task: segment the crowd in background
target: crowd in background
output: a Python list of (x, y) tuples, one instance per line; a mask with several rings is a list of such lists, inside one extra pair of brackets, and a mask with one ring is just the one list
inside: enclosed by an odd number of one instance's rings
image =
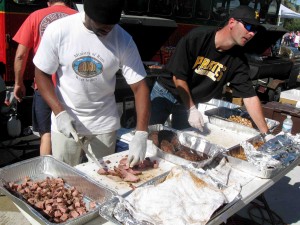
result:
[(299, 48), (300, 34), (300, 32), (298, 31), (292, 31), (287, 33), (283, 36), (282, 43), (282, 44), (288, 46), (292, 47)]

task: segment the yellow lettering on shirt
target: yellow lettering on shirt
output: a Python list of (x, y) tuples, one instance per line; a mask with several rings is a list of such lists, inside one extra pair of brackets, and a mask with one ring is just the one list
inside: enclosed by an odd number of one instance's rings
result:
[(203, 56), (198, 56), (194, 65), (192, 69), (193, 69), (197, 67), (198, 67), (198, 64), (199, 66), (202, 62), (204, 58)]
[(227, 69), (227, 67), (220, 63), (209, 59), (202, 56), (198, 56), (193, 67), (195, 73), (200, 75), (209, 77), (212, 81), (220, 81), (224, 73)]

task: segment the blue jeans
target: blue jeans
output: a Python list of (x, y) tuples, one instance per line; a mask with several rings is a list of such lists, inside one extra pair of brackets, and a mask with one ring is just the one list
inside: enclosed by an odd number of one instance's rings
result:
[(171, 113), (172, 115), (172, 128), (179, 130), (184, 129), (190, 127), (188, 120), (187, 110), (186, 107), (175, 98), (172, 93), (171, 93), (163, 87), (157, 82), (156, 81), (151, 92), (151, 110), (150, 125), (159, 124), (164, 124), (168, 118)]

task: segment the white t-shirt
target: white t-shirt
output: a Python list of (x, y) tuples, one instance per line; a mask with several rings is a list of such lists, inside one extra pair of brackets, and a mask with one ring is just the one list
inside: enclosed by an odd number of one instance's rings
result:
[[(116, 73), (120, 68), (128, 84), (132, 84), (138, 82), (146, 77), (146, 73), (136, 46), (131, 36), (122, 28), (118, 25), (115, 25), (111, 32), (105, 37), (99, 37), (85, 27), (83, 23), (84, 19), (84, 13), (78, 13), (53, 22), (47, 27), (33, 61), (38, 68), (49, 75), (57, 72), (57, 83), (56, 92), (59, 99), (64, 105), (66, 110), (75, 118), (76, 122), (75, 126), (78, 133), (83, 135), (90, 134), (100, 134), (110, 132), (120, 128), (120, 122), (114, 95), (116, 80)], [(52, 114), (52, 130), (57, 131), (55, 118)]]
[(299, 44), (300, 38), (300, 36), (299, 35), (295, 35), (294, 42), (295, 44)]

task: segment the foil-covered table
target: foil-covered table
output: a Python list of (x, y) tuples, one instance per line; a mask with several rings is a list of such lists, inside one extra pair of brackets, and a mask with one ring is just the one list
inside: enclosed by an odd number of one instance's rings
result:
[[(146, 190), (146, 196), (150, 194), (149, 190), (155, 191), (156, 190), (160, 190), (155, 194), (156, 198), (155, 201), (152, 197), (150, 202), (157, 204), (157, 207), (150, 207), (154, 209), (158, 208), (158, 205), (164, 204), (163, 208), (170, 204), (175, 204), (175, 196), (171, 197), (174, 201), (173, 203), (163, 198), (167, 198), (173, 190), (177, 190), (182, 193), (179, 199), (184, 202), (188, 197), (184, 197), (182, 192), (178, 190), (181, 186), (187, 193), (188, 187), (192, 188), (188, 182), (187, 175), (192, 174), (192, 180), (199, 178), (203, 184), (196, 183), (197, 187), (203, 191), (197, 192), (198, 194), (192, 197), (193, 201), (191, 211), (194, 212), (196, 206), (203, 200), (203, 195), (205, 195), (205, 190), (215, 192), (216, 195), (220, 194), (218, 199), (215, 195), (206, 196), (202, 206), (199, 206), (203, 211), (206, 207), (206, 212), (202, 211), (199, 219), (203, 217), (202, 223), (205, 224), (204, 220), (208, 220), (211, 216), (214, 217), (223, 213), (240, 199), (239, 191), (241, 190), (239, 186), (231, 186), (229, 187), (219, 182), (214, 178), (209, 176), (204, 170), (192, 167), (178, 166), (172, 169), (171, 171), (161, 175), (144, 184), (134, 192), (125, 198), (117, 197), (105, 203), (100, 206), (100, 215), (116, 224), (124, 224), (128, 225), (130, 224), (147, 225), (152, 223), (136, 218), (148, 218), (141, 212), (137, 212), (135, 207), (128, 202), (137, 192), (141, 191), (140, 193)], [(165, 190), (166, 186), (161, 189), (157, 189), (159, 185), (164, 185), (164, 182), (168, 182), (172, 180), (173, 176), (175, 186), (169, 186), (171, 191)], [(221, 209), (217, 204), (217, 200), (222, 205)], [(200, 197), (197, 204), (195, 203), (197, 196)], [(183, 213), (189, 211), (186, 207), (185, 210), (181, 211)], [(183, 185), (189, 186), (184, 189)], [(181, 181), (180, 177), (186, 180)], [(160, 192), (163, 196), (158, 196)], [(137, 200), (141, 198), (139, 194)], [(180, 186), (175, 187), (177, 183)], [(188, 207), (189, 203), (185, 206)], [(182, 217), (187, 219), (186, 216)], [(149, 197), (145, 198), (149, 200)], [(210, 198), (210, 204), (208, 203)], [(180, 217), (180, 214), (176, 215)], [(179, 222), (177, 219), (177, 225)]]

